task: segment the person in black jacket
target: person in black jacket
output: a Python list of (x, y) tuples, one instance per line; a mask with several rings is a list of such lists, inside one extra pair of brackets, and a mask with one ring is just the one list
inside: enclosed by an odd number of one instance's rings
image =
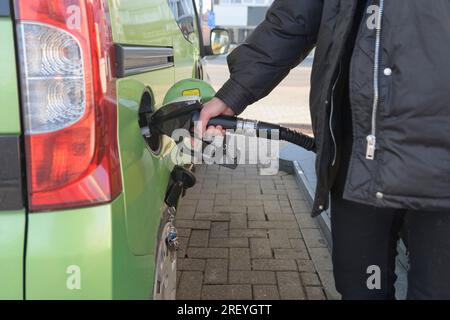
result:
[(313, 128), (317, 145), (317, 191), (312, 215), (317, 216), (329, 208), (331, 199), (334, 271), (337, 289), (345, 299), (394, 299), (396, 247), (401, 229), (408, 244), (410, 263), (408, 286), (408, 299), (450, 298), (450, 14), (450, 2), (446, 0), (425, 1), (421, 0), (275, 0), (265, 19), (241, 46), (228, 56), (231, 77), (217, 94), (216, 98), (204, 106), (201, 116), (204, 125), (212, 116), (240, 114), (249, 105), (266, 96), (316, 47), (315, 60), (312, 73), (310, 102)]

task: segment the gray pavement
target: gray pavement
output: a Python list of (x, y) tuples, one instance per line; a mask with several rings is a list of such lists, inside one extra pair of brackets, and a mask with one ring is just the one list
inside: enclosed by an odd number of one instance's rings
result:
[(240, 166), (236, 171), (216, 166), (201, 166), (197, 168), (198, 185), (189, 191), (180, 208), (177, 219), (182, 247), (179, 252), (178, 299), (182, 300), (201, 299), (208, 300), (225, 299), (238, 300), (249, 299), (322, 300), (340, 298), (334, 287), (330, 251), (315, 220), (310, 217), (308, 206), (304, 195), (298, 186), (294, 176), (281, 172), (275, 176), (260, 176), (256, 166)]
[[(280, 124), (294, 128), (299, 128), (306, 133), (311, 133), (311, 121), (309, 109), (310, 76), (311, 72), (312, 58), (310, 57), (307, 61), (298, 67), (293, 69), (287, 78), (267, 97), (249, 107), (242, 116), (251, 119), (256, 119), (262, 121), (267, 121)], [(208, 58), (206, 69), (211, 82), (217, 91), (222, 86), (229, 77), (228, 69), (225, 57)]]

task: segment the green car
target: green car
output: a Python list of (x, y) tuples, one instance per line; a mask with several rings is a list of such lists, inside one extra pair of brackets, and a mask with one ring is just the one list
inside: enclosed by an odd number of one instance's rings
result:
[(199, 21), (194, 0), (0, 0), (0, 225), (0, 299), (174, 299), (176, 294), (176, 253), (166, 241), (171, 228), (164, 200), (171, 183), (171, 173), (175, 165), (169, 156), (175, 144), (168, 138), (148, 135), (144, 115), (161, 107), (167, 91), (180, 80), (203, 77), (202, 53), (212, 49), (203, 46)]

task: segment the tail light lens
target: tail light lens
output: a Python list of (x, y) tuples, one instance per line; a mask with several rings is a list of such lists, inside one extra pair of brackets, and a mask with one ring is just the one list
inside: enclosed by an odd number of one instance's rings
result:
[(17, 27), (20, 53), (23, 111), (26, 141), (29, 205), (31, 211), (40, 211), (87, 206), (109, 202), (116, 198), (122, 190), (120, 167), (117, 139), (117, 113), (114, 70), (114, 54), (107, 0), (16, 0)]

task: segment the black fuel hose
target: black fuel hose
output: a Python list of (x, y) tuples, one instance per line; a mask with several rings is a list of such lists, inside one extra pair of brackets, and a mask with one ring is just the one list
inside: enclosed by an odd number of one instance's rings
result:
[(220, 116), (210, 120), (208, 124), (210, 126), (220, 126), (224, 129), (228, 130), (241, 131), (245, 133), (255, 133), (259, 138), (262, 133), (268, 134), (263, 136), (263, 138), (272, 139), (271, 131), (277, 131), (279, 135), (279, 139), (299, 146), (309, 151), (316, 152), (316, 146), (315, 139), (302, 133), (279, 125), (263, 122), (227, 116)]

